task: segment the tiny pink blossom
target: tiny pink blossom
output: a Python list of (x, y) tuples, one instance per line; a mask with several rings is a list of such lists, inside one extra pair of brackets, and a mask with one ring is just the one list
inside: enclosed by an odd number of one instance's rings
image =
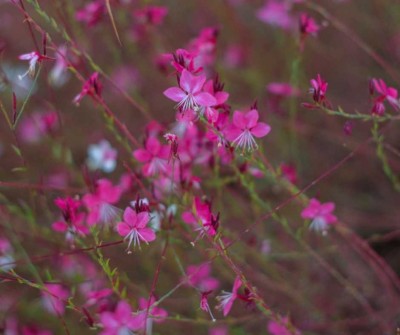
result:
[(211, 276), (211, 267), (209, 263), (203, 263), (198, 265), (191, 265), (186, 268), (187, 282), (190, 285), (196, 288), (202, 292), (211, 291), (217, 289), (219, 285), (219, 281), (215, 278)]
[(219, 300), (219, 306), (218, 304), (217, 308), (223, 311), (223, 316), (227, 316), (231, 309), (234, 301), (238, 298), (238, 292), (237, 294), (238, 289), (242, 286), (242, 282), (240, 278), (241, 277), (236, 277), (233, 287), (232, 292), (230, 292), (222, 291), (221, 295), (217, 297), (218, 302)]
[(284, 29), (290, 29), (293, 25), (293, 19), (289, 12), (290, 10), (290, 5), (282, 0), (278, 1), (274, 0), (270, 0), (265, 3), (263, 7), (257, 11), (257, 17), (262, 21), (270, 25), (278, 27)]
[(42, 301), (45, 308), (48, 312), (53, 314), (62, 315), (65, 313), (65, 307), (66, 301), (69, 296), (69, 291), (60, 284), (45, 284), (44, 286), (45, 290), (42, 293)]
[(155, 26), (160, 25), (164, 22), (165, 17), (168, 13), (168, 8), (164, 6), (146, 6), (146, 7), (134, 11), (133, 15), (140, 23), (153, 25)]
[(158, 174), (167, 172), (168, 166), (168, 160), (170, 149), (167, 145), (161, 145), (158, 139), (154, 137), (150, 137), (146, 140), (144, 149), (138, 149), (133, 152), (133, 157), (142, 163), (145, 163), (142, 168), (142, 171), (145, 176), (153, 176)]
[(398, 98), (398, 92), (395, 88), (387, 86), (385, 82), (381, 79), (372, 79), (370, 87), (372, 94), (376, 92), (379, 94), (374, 100), (373, 103), (372, 113), (380, 116), (384, 114), (385, 110), (384, 101), (386, 100), (396, 111), (400, 111), (400, 102)]
[(133, 315), (130, 305), (125, 301), (121, 300), (118, 304), (114, 312), (107, 311), (100, 314), (100, 322), (103, 327), (103, 331), (99, 335), (113, 335), (130, 334), (131, 329), (133, 331), (138, 330), (142, 328), (144, 324), (144, 314)]
[(102, 18), (105, 12), (106, 8), (104, 2), (105, 1), (97, 0), (96, 1), (92, 1), (88, 3), (81, 9), (76, 12), (75, 16), (76, 20), (85, 23), (88, 27), (92, 27), (96, 25)]
[(178, 102), (177, 107), (183, 112), (190, 110), (198, 111), (201, 106), (204, 107), (211, 106), (216, 103), (216, 99), (210, 94), (202, 91), (203, 86), (206, 80), (205, 75), (195, 76), (185, 69), (183, 69), (179, 81), (179, 87), (171, 87), (164, 91), (164, 95), (173, 101)]
[(121, 196), (122, 192), (121, 188), (118, 186), (114, 186), (109, 180), (105, 179), (101, 179), (96, 182), (96, 187), (94, 193), (89, 193), (83, 196), (83, 202), (87, 208), (89, 212), (87, 219), (87, 224), (92, 225), (102, 222), (103, 223), (109, 223), (113, 222), (117, 215), (117, 209), (114, 207), (112, 205), (118, 202)]
[(81, 101), (86, 95), (90, 96), (94, 96), (96, 95), (100, 96), (102, 91), (102, 86), (99, 80), (99, 74), (98, 72), (94, 72), (84, 84), (83, 84), (81, 92), (74, 97), (73, 102), (75, 105), (79, 106), (79, 105)]
[(267, 326), (268, 332), (272, 335), (301, 335), (301, 332), (293, 326), (290, 322), (288, 317), (282, 317), (279, 322), (277, 321), (269, 321)]
[(259, 148), (254, 138), (255, 137), (260, 138), (266, 136), (270, 132), (271, 128), (267, 123), (258, 122), (259, 116), (258, 112), (255, 108), (245, 113), (239, 111), (235, 111), (233, 117), (232, 125), (225, 130), (225, 134), (227, 139), (233, 143), (237, 148), (241, 148), (245, 151), (251, 151)]
[(310, 200), (309, 204), (301, 213), (301, 217), (304, 219), (312, 219), (312, 222), (309, 228), (318, 232), (322, 232), (323, 235), (326, 235), (328, 225), (337, 222), (337, 217), (331, 213), (335, 210), (335, 204), (332, 202), (325, 203), (321, 203), (316, 199), (314, 198)]
[(207, 234), (212, 237), (216, 235), (218, 230), (219, 224), (219, 213), (215, 216), (211, 211), (211, 203), (206, 201), (202, 203), (201, 198), (195, 197), (194, 202), (194, 212), (188, 211), (183, 213), (182, 218), (184, 222), (191, 224), (200, 232), (200, 238)]
[(312, 17), (307, 14), (303, 13), (300, 17), (300, 30), (301, 34), (306, 35), (313, 35), (315, 36), (320, 29), (319, 25), (318, 25)]
[(143, 311), (147, 311), (148, 306), (150, 303), (150, 306), (148, 314), (148, 318), (147, 322), (149, 319), (153, 320), (157, 323), (161, 323), (165, 321), (165, 320), (168, 316), (168, 312), (164, 309), (157, 306), (157, 301), (156, 299), (153, 295), (150, 299), (150, 301), (144, 298), (140, 298), (139, 301), (139, 308)]
[(152, 229), (147, 227), (150, 217), (148, 212), (141, 212), (137, 214), (131, 207), (127, 207), (124, 212), (123, 217), (123, 222), (119, 222), (117, 225), (117, 230), (119, 234), (124, 237), (128, 240), (128, 250), (133, 241), (135, 248), (137, 244), (140, 249), (140, 241), (143, 241), (147, 244), (152, 241), (156, 239), (155, 233)]
[(331, 106), (330, 102), (326, 99), (326, 94), (328, 86), (328, 83), (318, 74), (316, 78), (317, 79), (311, 79), (310, 82), (311, 86), (308, 93), (312, 94), (313, 99), (315, 103), (316, 104), (313, 104), (303, 103), (303, 106), (307, 108), (319, 108), (318, 104), (319, 105), (329, 107)]

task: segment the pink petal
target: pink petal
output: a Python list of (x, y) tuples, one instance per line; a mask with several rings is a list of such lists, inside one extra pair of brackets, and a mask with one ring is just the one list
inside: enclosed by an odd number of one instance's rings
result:
[(123, 216), (124, 222), (132, 226), (133, 227), (135, 227), (137, 222), (137, 215), (135, 211), (130, 207), (127, 207), (124, 212)]
[(171, 87), (164, 91), (163, 94), (170, 99), (176, 102), (179, 102), (183, 100), (186, 96), (187, 95), (181, 88), (177, 87)]
[(124, 222), (119, 222), (117, 226), (117, 230), (119, 235), (124, 237), (128, 235), (131, 231), (132, 229), (129, 225)]
[(156, 239), (156, 235), (154, 231), (150, 228), (144, 228), (142, 229), (138, 229), (138, 231), (142, 238), (145, 242), (150, 242)]
[(52, 229), (55, 231), (64, 233), (68, 229), (68, 225), (64, 222), (58, 221), (60, 222), (54, 222), (52, 225)]
[(270, 132), (271, 128), (268, 124), (260, 122), (256, 126), (251, 129), (251, 133), (256, 137), (260, 138), (265, 136)]
[(223, 104), (229, 97), (229, 93), (221, 91), (219, 93), (218, 91), (215, 95), (216, 101), (217, 99), (217, 104)]
[(203, 87), (206, 80), (206, 79), (205, 75), (202, 75), (198, 76), (194, 76), (192, 77), (191, 86), (191, 91), (194, 95), (195, 94), (201, 91)]
[(195, 95), (196, 102), (201, 106), (202, 106), (206, 107), (215, 105), (217, 102), (215, 98), (210, 94), (205, 92), (201, 92), (196, 94)]
[(190, 72), (185, 69), (183, 69), (180, 79), (180, 83), (179, 83), (181, 88), (188, 93), (192, 93), (192, 82), (194, 77)]
[(133, 152), (133, 154), (134, 158), (140, 162), (143, 163), (148, 162), (150, 159), (151, 161), (152, 156), (147, 150), (143, 149), (138, 149)]
[(233, 141), (243, 132), (239, 127), (238, 129), (235, 125), (231, 125), (231, 126), (227, 128), (224, 132), (225, 136), (226, 136), (227, 140), (232, 141)]
[(117, 306), (116, 311), (115, 309), (115, 314), (121, 322), (123, 319), (124, 321), (129, 319), (132, 315), (132, 311), (130, 305), (125, 301), (120, 301)]
[(149, 221), (149, 216), (148, 212), (140, 212), (137, 216), (137, 222), (136, 226), (138, 229), (146, 227), (146, 226)]
[(149, 137), (146, 142), (146, 148), (153, 156), (157, 156), (160, 150), (161, 145), (157, 138), (153, 137)]
[(253, 109), (252, 109), (244, 115), (244, 117), (246, 121), (246, 126), (249, 130), (250, 129), (256, 126), (259, 118), (259, 114), (257, 110)]
[(233, 120), (232, 118), (233, 126), (234, 124), (237, 128), (244, 129), (245, 129), (247, 124), (244, 116), (240, 111), (235, 111), (233, 115)]

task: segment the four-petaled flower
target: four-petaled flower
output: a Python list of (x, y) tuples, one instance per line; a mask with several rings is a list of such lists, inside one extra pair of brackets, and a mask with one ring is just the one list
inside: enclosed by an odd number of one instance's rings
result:
[(327, 233), (327, 228), (329, 224), (333, 224), (337, 221), (337, 217), (331, 213), (335, 210), (335, 204), (332, 202), (325, 203), (321, 203), (316, 199), (314, 198), (310, 200), (309, 204), (301, 213), (301, 217), (305, 219), (312, 219), (311, 226), (310, 224), (310, 229), (320, 232), (324, 235), (328, 234)]
[(128, 207), (124, 210), (123, 219), (124, 221), (117, 224), (117, 230), (119, 234), (129, 241), (127, 250), (133, 241), (135, 248), (137, 244), (140, 249), (140, 241), (143, 241), (147, 244), (156, 238), (155, 232), (151, 228), (147, 227), (150, 217), (148, 212), (144, 212), (136, 213), (132, 208)]
[(267, 123), (258, 122), (259, 116), (258, 112), (255, 108), (245, 113), (239, 111), (235, 111), (233, 117), (232, 125), (225, 130), (225, 134), (227, 139), (233, 143), (237, 148), (241, 148), (244, 151), (251, 151), (258, 148), (258, 146), (254, 138), (255, 137), (260, 138), (266, 136), (270, 132), (271, 128)]
[(219, 306), (218, 304), (217, 308), (223, 311), (223, 316), (227, 316), (231, 309), (234, 301), (238, 298), (238, 292), (237, 294), (238, 289), (242, 286), (242, 282), (240, 278), (236, 276), (233, 287), (232, 292), (230, 292), (222, 291), (221, 295), (217, 297), (218, 302), (219, 300)]
[(166, 173), (168, 168), (168, 159), (170, 151), (169, 147), (166, 145), (161, 145), (158, 139), (154, 137), (150, 137), (146, 140), (144, 149), (138, 149), (133, 152), (133, 156), (140, 162), (146, 164), (142, 167), (142, 171), (145, 176), (153, 176), (160, 173)]
[(125, 301), (121, 300), (118, 304), (114, 312), (107, 311), (100, 314), (100, 321), (104, 329), (99, 335), (114, 335), (131, 334), (131, 330), (135, 331), (141, 329), (144, 324), (144, 314), (133, 315), (130, 305)]
[(212, 106), (216, 104), (216, 100), (211, 94), (206, 92), (201, 92), (206, 79), (205, 75), (196, 76), (191, 73), (184, 68), (180, 77), (179, 83), (179, 87), (171, 87), (164, 91), (164, 95), (170, 99), (178, 103), (177, 108), (183, 112), (190, 110), (198, 111), (200, 107), (205, 107)]

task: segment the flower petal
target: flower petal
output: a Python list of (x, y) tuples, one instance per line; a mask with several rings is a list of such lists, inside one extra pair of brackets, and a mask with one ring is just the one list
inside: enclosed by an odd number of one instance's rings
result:
[(177, 87), (171, 87), (164, 91), (163, 94), (170, 99), (176, 102), (179, 102), (183, 100), (186, 96), (187, 95), (181, 88)]
[(268, 124), (260, 122), (256, 126), (251, 129), (251, 133), (256, 137), (260, 138), (265, 136), (270, 132), (271, 128)]

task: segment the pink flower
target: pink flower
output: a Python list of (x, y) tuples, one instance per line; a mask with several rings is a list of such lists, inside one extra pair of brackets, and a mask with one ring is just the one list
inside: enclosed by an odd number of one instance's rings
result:
[(148, 317), (158, 323), (162, 323), (167, 318), (168, 314), (166, 310), (161, 308), (157, 306), (157, 302), (155, 297), (153, 295), (148, 302), (148, 300), (144, 298), (140, 298), (139, 301), (139, 308), (145, 312), (146, 310), (147, 312), (148, 305), (150, 302), (150, 307)]
[(102, 18), (105, 12), (105, 5), (103, 1), (93, 1), (86, 4), (85, 7), (77, 11), (75, 15), (76, 20), (82, 22), (86, 23), (89, 27), (95, 26)]
[(150, 218), (148, 212), (141, 212), (137, 214), (131, 207), (127, 207), (124, 212), (123, 217), (123, 222), (118, 223), (117, 228), (118, 233), (122, 236), (129, 241), (127, 250), (133, 241), (135, 248), (137, 244), (140, 249), (140, 241), (143, 241), (147, 244), (152, 241), (156, 239), (155, 232), (151, 228), (145, 227), (148, 225)]
[(104, 329), (99, 335), (113, 335), (130, 334), (130, 330), (138, 330), (142, 328), (144, 323), (144, 315), (140, 314), (136, 316), (132, 315), (132, 311), (130, 305), (125, 301), (121, 300), (118, 304), (114, 312), (107, 311), (100, 314), (100, 321)]
[(102, 86), (99, 80), (99, 74), (98, 72), (94, 72), (84, 84), (83, 84), (81, 92), (77, 95), (75, 97), (72, 102), (78, 106), (83, 98), (83, 97), (87, 95), (92, 96), (99, 95), (97, 96), (101, 96)]
[(293, 19), (289, 13), (290, 5), (282, 0), (278, 1), (272, 0), (268, 0), (262, 8), (257, 11), (257, 17), (262, 21), (273, 26), (277, 26), (283, 29), (288, 29), (292, 27), (293, 23)]
[(310, 229), (320, 232), (325, 236), (327, 232), (327, 228), (328, 224), (332, 224), (337, 221), (337, 217), (331, 213), (335, 210), (335, 203), (331, 202), (321, 204), (317, 199), (314, 198), (310, 200), (309, 204), (301, 213), (301, 217), (305, 219), (312, 219), (312, 222), (310, 226)]
[(84, 224), (84, 220), (85, 214), (79, 212), (79, 207), (81, 206), (81, 202), (72, 198), (68, 197), (64, 199), (62, 198), (57, 198), (54, 202), (59, 209), (61, 209), (64, 221), (57, 221), (52, 224), (52, 229), (55, 231), (64, 233), (67, 232), (67, 239), (72, 239), (74, 234), (77, 234), (83, 236), (89, 234), (89, 228)]
[(83, 202), (89, 211), (87, 222), (90, 226), (100, 222), (109, 223), (113, 221), (118, 214), (116, 208), (110, 205), (118, 202), (122, 193), (122, 191), (119, 186), (113, 186), (109, 180), (105, 179), (101, 179), (97, 181), (96, 186), (95, 192), (86, 194), (83, 198)]
[(230, 292), (222, 291), (221, 295), (217, 297), (218, 302), (219, 300), (219, 306), (218, 304), (217, 308), (223, 311), (223, 316), (227, 316), (231, 309), (234, 301), (238, 298), (238, 294), (237, 293), (238, 289), (242, 286), (242, 282), (240, 278), (236, 276), (233, 287), (232, 292)]
[(300, 30), (301, 34), (306, 35), (316, 35), (316, 34), (320, 29), (319, 25), (317, 25), (315, 21), (312, 17), (307, 14), (303, 13), (300, 17)]
[(227, 139), (233, 143), (236, 147), (241, 148), (245, 150), (251, 151), (258, 148), (258, 146), (254, 138), (255, 137), (260, 138), (266, 136), (270, 132), (271, 128), (267, 123), (258, 122), (259, 116), (258, 112), (255, 108), (246, 113), (243, 113), (239, 111), (235, 111), (233, 117), (232, 125), (225, 130), (225, 134)]
[[(330, 107), (330, 103), (329, 102), (326, 98), (326, 94), (328, 86), (328, 83), (318, 74), (316, 78), (317, 79), (312, 79), (310, 80), (311, 88), (309, 89), (309, 93), (312, 94), (314, 102), (317, 104), (321, 104), (324, 106)], [(317, 108), (320, 106), (306, 103), (303, 103), (303, 106), (309, 108)]]
[(49, 80), (51, 84), (57, 87), (59, 87), (63, 85), (67, 80), (69, 75), (67, 71), (68, 66), (67, 57), (67, 46), (63, 45), (57, 48), (56, 53), (55, 52), (56, 61), (54, 66), (51, 70), (49, 74)]
[(35, 74), (36, 64), (42, 62), (40, 61), (46, 60), (53, 59), (51, 58), (41, 54), (36, 51), (33, 51), (33, 52), (25, 54), (20, 55), (18, 58), (21, 60), (28, 60), (29, 62), (29, 67), (27, 71), (23, 74), (18, 76), (18, 77), (21, 81), (26, 75), (28, 75), (32, 78), (33, 78)]
[(378, 115), (383, 115), (385, 111), (385, 107), (383, 103), (386, 100), (396, 111), (400, 111), (400, 103), (398, 97), (398, 92), (395, 88), (389, 87), (386, 84), (382, 79), (371, 79), (371, 93), (377, 92), (380, 95), (374, 99), (374, 103), (372, 113)]
[(45, 284), (44, 287), (47, 291), (42, 291), (42, 301), (46, 310), (52, 314), (63, 315), (65, 312), (65, 302), (69, 296), (69, 291), (59, 284)]
[(289, 181), (294, 184), (297, 182), (297, 173), (296, 168), (294, 165), (282, 163), (280, 167), (283, 177), (284, 177)]
[(211, 291), (217, 289), (219, 285), (219, 281), (211, 276), (211, 267), (209, 263), (204, 263), (197, 265), (191, 265), (186, 268), (187, 282), (190, 285), (196, 288), (202, 292)]
[(86, 301), (85, 306), (91, 306), (97, 304), (102, 300), (109, 296), (113, 293), (113, 290), (111, 289), (106, 288), (100, 290), (87, 292), (85, 295), (86, 295)]
[(266, 88), (269, 93), (279, 96), (284, 97), (289, 97), (298, 96), (300, 93), (300, 91), (289, 83), (271, 82), (272, 83), (268, 84)]
[(280, 321), (281, 322), (273, 321), (269, 321), (268, 326), (267, 328), (269, 333), (272, 335), (301, 335), (301, 332), (294, 327), (290, 322), (288, 317), (282, 317)]
[(168, 168), (168, 160), (170, 149), (167, 145), (161, 145), (158, 139), (153, 137), (150, 137), (146, 140), (144, 149), (138, 149), (133, 152), (133, 156), (140, 162), (145, 164), (142, 168), (143, 174), (147, 177), (156, 175), (160, 173), (166, 173)]
[(145, 8), (141, 9), (135, 10), (133, 14), (137, 20), (145, 24), (155, 25), (161, 25), (163, 22), (165, 17), (168, 13), (168, 8), (163, 6), (146, 6)]
[[(205, 233), (212, 237), (216, 235), (219, 225), (219, 214), (215, 215), (211, 212), (211, 203), (207, 202), (208, 201), (202, 202), (197, 196), (194, 200), (194, 213), (187, 211), (182, 214), (182, 218), (184, 222), (194, 225), (196, 229), (200, 231), (199, 237), (203, 237)], [(200, 219), (201, 225), (199, 222)]]
[(204, 107), (211, 106), (216, 103), (216, 99), (210, 94), (202, 91), (203, 86), (206, 80), (205, 75), (195, 76), (185, 69), (183, 69), (180, 78), (179, 83), (179, 87), (171, 87), (164, 91), (164, 95), (173, 101), (178, 102), (177, 108), (184, 112), (190, 110), (198, 111), (201, 106)]

